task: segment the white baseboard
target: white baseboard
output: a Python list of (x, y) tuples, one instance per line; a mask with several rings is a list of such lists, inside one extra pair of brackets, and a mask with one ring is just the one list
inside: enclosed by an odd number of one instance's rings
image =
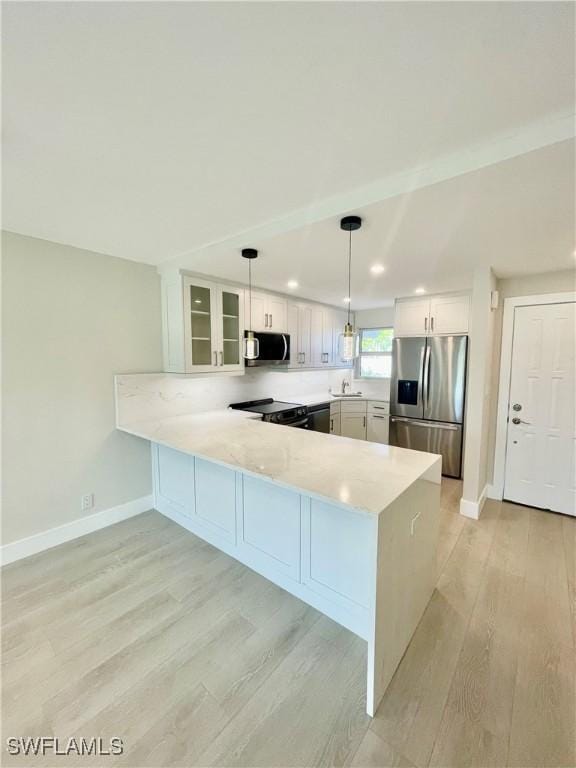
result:
[(153, 507), (153, 495), (148, 495), (96, 513), (17, 541), (0, 546), (0, 565), (5, 565), (54, 547), (147, 511)]
[(477, 501), (472, 501), (462, 498), (460, 501), (460, 514), (468, 518), (476, 520), (480, 519), (481, 512), (487, 497), (488, 487), (486, 485)]
[(486, 494), (487, 498), (500, 501), (503, 499), (503, 490), (495, 485), (493, 484), (488, 484), (486, 487)]

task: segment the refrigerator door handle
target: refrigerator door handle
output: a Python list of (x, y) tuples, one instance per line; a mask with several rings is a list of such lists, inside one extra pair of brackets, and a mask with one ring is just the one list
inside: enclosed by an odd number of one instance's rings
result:
[(424, 393), (424, 408), (427, 409), (429, 404), (430, 372), (430, 362), (431, 348), (429, 344), (427, 344), (424, 356), (423, 384)]
[(414, 426), (417, 426), (435, 429), (439, 429), (449, 431), (456, 431), (459, 429), (459, 425), (448, 424), (435, 422), (422, 421), (410, 418), (400, 417), (390, 417), (390, 422), (395, 422), (408, 423)]

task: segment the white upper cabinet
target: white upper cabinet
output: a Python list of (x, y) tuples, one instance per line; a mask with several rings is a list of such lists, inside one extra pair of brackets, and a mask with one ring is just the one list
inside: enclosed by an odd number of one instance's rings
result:
[(457, 295), (453, 296), (444, 296), (432, 297), (430, 300), (430, 325), (429, 330), (431, 334), (467, 334), (469, 329), (469, 322), (470, 300), (469, 295)]
[[(260, 292), (252, 291), (252, 298), (251, 302), (252, 308), (252, 330), (259, 332), (269, 332), (284, 333), (288, 332), (287, 299), (271, 294)], [(249, 291), (245, 289), (246, 328), (248, 328), (249, 322), (249, 308), (250, 302), (249, 295)]]
[(178, 275), (176, 279), (163, 282), (163, 311), (164, 369), (169, 372), (192, 373), (242, 371), (244, 366), (241, 350), (243, 330), (243, 289), (216, 283), (199, 278)]
[[(168, 372), (185, 373), (243, 372), (242, 341), (245, 330), (249, 328), (250, 303), (248, 290), (243, 286), (228, 285), (201, 277), (172, 273), (162, 277), (162, 307), (164, 370)], [(257, 332), (286, 333), (290, 334), (290, 368), (303, 368), (350, 367), (353, 363), (343, 363), (338, 356), (338, 338), (346, 321), (346, 312), (311, 302), (293, 301), (286, 297), (259, 291), (252, 291), (252, 330)]]
[(395, 307), (394, 332), (395, 337), (458, 334), (467, 334), (469, 327), (469, 295), (437, 295), (426, 299), (405, 299), (397, 300)]
[(342, 332), (346, 319), (346, 314), (325, 306), (301, 302), (288, 304), (288, 331), (290, 335), (291, 351), (291, 367), (303, 368), (350, 367), (351, 363), (343, 363), (338, 356), (338, 335)]
[(396, 301), (394, 320), (394, 336), (419, 336), (426, 335), (428, 331), (429, 314), (430, 304), (429, 299), (414, 299), (416, 300)]

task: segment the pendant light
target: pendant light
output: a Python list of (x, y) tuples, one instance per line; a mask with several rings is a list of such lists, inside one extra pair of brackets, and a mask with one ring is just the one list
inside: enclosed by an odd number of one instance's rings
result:
[(350, 321), (351, 301), (351, 273), (352, 251), (352, 232), (359, 229), (362, 223), (361, 217), (356, 216), (347, 216), (341, 219), (340, 225), (341, 229), (349, 233), (348, 274), (348, 292), (347, 296), (348, 306), (348, 316), (343, 332), (339, 337), (339, 351), (340, 357), (343, 362), (350, 362), (358, 356), (359, 337)]
[(258, 255), (257, 250), (252, 248), (244, 248), (241, 253), (243, 258), (248, 259), (249, 273), (249, 328), (245, 333), (243, 340), (243, 345), (242, 354), (244, 359), (249, 360), (257, 359), (259, 355), (259, 341), (254, 335), (252, 328), (252, 291), (251, 268), (252, 260), (256, 259)]

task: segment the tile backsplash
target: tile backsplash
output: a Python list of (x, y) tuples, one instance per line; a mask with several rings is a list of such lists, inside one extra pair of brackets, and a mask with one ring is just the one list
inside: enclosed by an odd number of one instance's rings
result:
[[(241, 376), (227, 375), (208, 375), (190, 376), (163, 373), (119, 375), (115, 377), (117, 424), (123, 424), (148, 419), (161, 418), (195, 412), (224, 408), (232, 402), (268, 397), (297, 401), (298, 396), (311, 395), (340, 389), (342, 379), (351, 380), (351, 371), (347, 369), (337, 369), (322, 371), (272, 371), (259, 369)], [(385, 397), (389, 387), (383, 382), (374, 383), (363, 380), (353, 382), (353, 388), (361, 390), (369, 396)]]

